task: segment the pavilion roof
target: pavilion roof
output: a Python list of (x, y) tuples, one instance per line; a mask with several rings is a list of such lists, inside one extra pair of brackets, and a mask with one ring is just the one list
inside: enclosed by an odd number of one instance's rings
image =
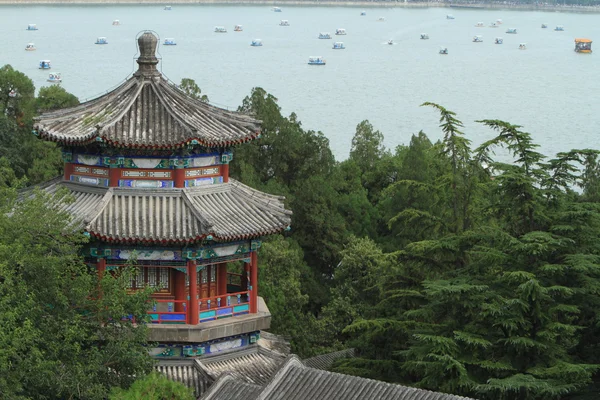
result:
[(140, 51), (138, 71), (121, 85), (109, 93), (74, 107), (45, 113), (37, 118), (34, 127), (37, 132), (42, 138), (71, 146), (81, 146), (97, 141), (106, 143), (111, 147), (137, 149), (173, 149), (192, 144), (208, 147), (225, 147), (245, 142), (255, 138), (259, 135), (261, 122), (243, 113), (225, 110), (193, 98), (187, 95), (176, 86), (163, 77), (156, 67), (158, 60), (155, 55), (158, 39), (151, 32), (146, 32), (138, 40)]

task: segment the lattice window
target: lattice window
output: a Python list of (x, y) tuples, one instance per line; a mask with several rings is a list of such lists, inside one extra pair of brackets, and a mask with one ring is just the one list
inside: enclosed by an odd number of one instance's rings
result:
[(161, 289), (165, 289), (168, 290), (169, 288), (169, 284), (170, 270), (167, 268), (160, 268), (159, 271), (160, 271), (159, 286)]
[(216, 283), (216, 267), (215, 265), (211, 265), (210, 268), (210, 281), (214, 283), (215, 281)]
[[(157, 291), (165, 293), (169, 292), (170, 286), (171, 268), (145, 267), (147, 268), (138, 267), (138, 273), (130, 278), (129, 287), (130, 290), (135, 290), (142, 289), (146, 286), (160, 289)], [(187, 274), (186, 276), (186, 284), (187, 282)]]
[(153, 287), (153, 288), (157, 286), (157, 270), (159, 270), (155, 267), (151, 267), (147, 269), (148, 281), (147, 279), (148, 285), (148, 286)]

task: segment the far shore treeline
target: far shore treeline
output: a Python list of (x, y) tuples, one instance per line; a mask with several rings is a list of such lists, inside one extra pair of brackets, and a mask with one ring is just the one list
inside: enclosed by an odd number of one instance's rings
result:
[[(272, 313), (272, 332), (290, 339), (292, 350), (303, 358), (352, 347), (357, 357), (335, 362), (334, 371), (486, 400), (598, 399), (600, 382), (600, 150), (569, 148), (558, 154), (540, 154), (530, 134), (514, 123), (481, 117), (480, 124), (488, 129), (490, 140), (473, 148), (460, 120), (450, 109), (452, 105), (424, 104), (439, 121), (443, 139), (433, 143), (423, 131), (385, 133), (407, 137), (407, 143), (391, 150), (383, 146), (384, 135), (367, 121), (358, 122), (347, 160), (335, 161), (326, 134), (304, 129), (295, 113), (284, 117), (276, 98), (258, 87), (241, 101), (240, 109), (263, 121), (262, 138), (235, 148), (230, 172), (234, 178), (257, 189), (286, 197), (286, 207), (293, 211), (291, 231), (265, 239), (261, 250), (260, 291)], [(151, 371), (151, 361), (144, 351), (145, 330), (124, 324), (106, 324), (118, 315), (135, 315), (141, 322), (149, 292), (125, 296), (127, 274), (101, 279), (87, 273), (77, 250), (88, 239), (73, 230), (65, 216), (53, 210), (56, 201), (69, 201), (64, 195), (41, 195), (17, 202), (18, 190), (61, 175), (62, 162), (59, 148), (32, 135), (32, 118), (40, 112), (79, 104), (77, 98), (57, 85), (40, 89), (38, 97), (30, 78), (6, 65), (0, 71), (0, 277), (0, 392), (13, 399), (77, 399), (130, 398), (121, 391)], [(180, 88), (203, 102), (209, 100), (192, 79), (186, 79)], [(172, 385), (151, 374), (143, 381), (154, 388)], [(501, 149), (513, 157), (509, 163), (496, 161), (494, 151)], [(129, 391), (137, 393), (147, 387), (139, 380)], [(186, 392), (169, 398), (190, 398)], [(168, 386), (169, 394), (182, 389)]]

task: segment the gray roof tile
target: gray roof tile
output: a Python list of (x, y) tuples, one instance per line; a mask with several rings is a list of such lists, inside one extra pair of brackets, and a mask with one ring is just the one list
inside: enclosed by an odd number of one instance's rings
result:
[(302, 360), (307, 367), (324, 370), (329, 370), (332, 364), (337, 360), (343, 358), (350, 358), (354, 357), (354, 349), (350, 348), (335, 352), (320, 355)]

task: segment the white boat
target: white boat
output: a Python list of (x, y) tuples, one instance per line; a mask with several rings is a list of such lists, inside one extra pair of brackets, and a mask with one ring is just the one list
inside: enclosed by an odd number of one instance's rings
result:
[(447, 55), (448, 53), (448, 49), (445, 47), (441, 47), (439, 51), (439, 54)]
[(332, 37), (330, 33), (326, 32), (322, 32), (318, 34), (318, 39), (332, 39)]
[(164, 10), (170, 10), (168, 11), (172, 10), (172, 7), (170, 5), (168, 5), (164, 7)]
[(256, 47), (258, 47), (263, 46), (262, 41), (261, 39), (254, 39), (253, 41), (252, 39), (251, 46)]
[(483, 39), (481, 35), (477, 35), (475, 36), (474, 36), (472, 41), (475, 42), (483, 42)]
[(115, 26), (119, 26), (121, 24), (119, 20), (117, 19), (115, 20), (113, 20), (112, 25)]
[(234, 30), (234, 32), (239, 32), (243, 31), (243, 29), (242, 25), (235, 25)]
[(456, 18), (451, 14), (447, 14), (446, 17), (446, 19), (452, 20)]
[(216, 26), (214, 30), (214, 32), (219, 33), (227, 33), (227, 29), (223, 26)]
[(497, 19), (496, 22), (496, 24), (501, 25), (503, 23), (502, 19)]
[(48, 78), (47, 81), (53, 83), (58, 83), (62, 82), (61, 74), (59, 73), (50, 73)]
[(277, 12), (282, 12), (281, 8), (279, 7), (274, 7), (273, 6), (272, 11)]
[(517, 29), (515, 28), (508, 28), (506, 32), (508, 34), (517, 34)]
[(98, 37), (95, 43), (95, 44), (99, 45), (103, 45), (108, 44), (107, 38), (105, 37)]
[(17, 97), (17, 93), (13, 88), (8, 94), (9, 97), (13, 98)]
[(37, 27), (36, 24), (28, 24), (27, 30), (31, 31), (35, 31), (39, 29)]
[(521, 50), (525, 50), (527, 47), (526, 48), (526, 43), (520, 43), (518, 48)]
[(420, 35), (420, 39), (424, 40), (428, 40), (429, 39), (429, 35), (426, 33), (421, 33)]
[(331, 48), (336, 49), (345, 49), (345, 46), (343, 42), (334, 42), (333, 47)]
[(176, 40), (175, 42), (174, 38), (165, 38), (163, 45), (177, 45)]
[(25, 48), (26, 51), (35, 51), (36, 49), (36, 48), (34, 43), (28, 43)]
[(281, 20), (279, 24), (281, 26), (290, 26), (289, 21), (287, 20)]
[(389, 39), (387, 42), (388, 45), (393, 45), (395, 44), (393, 40), (394, 39)]
[(345, 29), (343, 28), (339, 28), (337, 29), (336, 30), (335, 35), (345, 35), (347, 34)]
[(557, 25), (559, 26), (556, 26), (554, 30), (557, 31), (564, 31), (564, 27), (561, 25)]
[(360, 13), (361, 16), (366, 16), (367, 15), (366, 11), (361, 11), (361, 15)]
[(475, 27), (484, 27), (484, 23), (482, 22), (477, 22), (475, 25)]
[(499, 25), (495, 22), (491, 22), (493, 23), (490, 23), (489, 27), (493, 28), (497, 28)]
[(383, 17), (379, 17), (377, 21), (380, 22), (384, 22), (385, 20), (385, 18)]
[(494, 43), (497, 44), (503, 44), (503, 38), (501, 37), (496, 37)]
[(39, 65), (39, 69), (51, 69), (51, 61), (49, 60), (40, 60)]
[(549, 26), (547, 24), (543, 23), (542, 22), (541, 27), (543, 29), (545, 29)]
[(308, 64), (311, 65), (326, 65), (326, 62), (324, 58), (320, 56), (311, 56), (310, 58), (309, 56)]

